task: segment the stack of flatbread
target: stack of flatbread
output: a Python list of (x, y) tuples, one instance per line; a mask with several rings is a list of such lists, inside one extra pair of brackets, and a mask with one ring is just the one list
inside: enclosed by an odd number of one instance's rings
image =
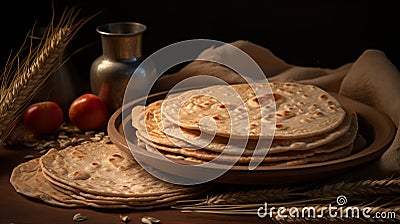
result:
[(150, 151), (158, 152), (170, 158), (198, 163), (213, 161), (218, 157), (218, 162), (234, 162), (238, 165), (249, 164), (252, 159), (256, 158), (264, 165), (287, 166), (326, 161), (336, 159), (347, 156), (351, 153), (358, 129), (357, 115), (348, 108), (343, 108), (339, 101), (329, 93), (315, 86), (281, 82), (240, 84), (232, 85), (215, 85), (199, 89), (193, 89), (169, 95), (165, 99), (150, 103), (146, 106), (137, 106), (132, 109), (132, 124), (135, 129), (139, 145)]
[(184, 186), (167, 183), (159, 180), (146, 172), (140, 165), (136, 163), (132, 155), (121, 150), (111, 143), (112, 142), (95, 142), (67, 148), (62, 150), (51, 149), (48, 153), (40, 157), (21, 164), (13, 170), (10, 181), (16, 191), (26, 196), (39, 199), (50, 204), (65, 207), (121, 208), (134, 209), (147, 209), (168, 206), (175, 203), (179, 200), (191, 198), (204, 192), (204, 186)]

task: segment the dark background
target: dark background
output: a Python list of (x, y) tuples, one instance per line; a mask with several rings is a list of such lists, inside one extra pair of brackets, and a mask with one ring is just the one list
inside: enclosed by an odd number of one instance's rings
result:
[[(382, 50), (392, 62), (399, 68), (400, 62), (400, 56), (398, 24), (398, 13), (394, 5), (380, 1), (254, 1), (211, 1), (207, 0), (199, 1), (161, 1), (115, 0), (103, 2), (94, 0), (79, 1), (54, 0), (54, 5), (56, 16), (60, 16), (65, 7), (76, 6), (81, 9), (80, 17), (89, 16), (101, 11), (98, 15), (87, 23), (79, 32), (74, 40), (70, 45), (69, 51), (93, 44), (73, 56), (71, 62), (76, 68), (76, 72), (81, 78), (83, 82), (88, 82), (90, 66), (93, 60), (101, 54), (100, 36), (95, 31), (96, 27), (104, 23), (123, 21), (132, 21), (145, 24), (147, 28), (143, 37), (143, 54), (148, 55), (167, 45), (183, 40), (203, 38), (229, 42), (241, 39), (248, 40), (265, 47), (284, 60), (289, 63), (302, 66), (324, 67), (335, 68), (345, 63), (354, 61), (367, 49), (372, 48)], [(2, 24), (1, 59), (0, 63), (3, 67), (11, 50), (17, 50), (28, 32), (36, 20), (39, 26), (47, 25), (51, 19), (52, 11), (52, 1), (48, 0), (22, 2), (18, 1), (10, 1), (7, 7), (3, 5), (0, 10)]]

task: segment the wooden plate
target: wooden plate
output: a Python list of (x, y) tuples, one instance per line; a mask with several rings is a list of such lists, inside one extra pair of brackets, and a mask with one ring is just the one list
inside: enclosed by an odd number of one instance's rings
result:
[[(227, 172), (218, 178), (214, 182), (240, 184), (284, 184), (320, 180), (337, 175), (345, 171), (378, 158), (390, 146), (395, 134), (395, 127), (388, 116), (367, 105), (340, 95), (332, 93), (343, 106), (351, 109), (357, 113), (359, 117), (359, 133), (367, 140), (368, 146), (360, 151), (344, 158), (316, 163), (291, 166), (259, 166), (254, 170), (249, 170), (247, 166), (234, 166)], [(192, 170), (177, 174), (175, 168), (157, 155), (144, 149), (131, 144), (131, 149), (129, 148), (125, 138), (124, 131), (135, 141), (135, 130), (131, 124), (131, 119), (128, 115), (123, 123), (122, 120), (122, 108), (120, 108), (111, 117), (108, 124), (108, 133), (112, 142), (122, 149), (131, 152), (130, 150), (135, 150), (135, 158), (136, 158), (156, 169), (169, 173), (173, 173), (187, 178), (191, 178), (195, 177), (196, 172), (212, 172), (219, 168), (211, 167), (207, 170), (200, 170), (194, 166), (189, 166)], [(162, 99), (167, 95), (166, 91), (148, 96), (146, 104)], [(128, 113), (134, 105), (145, 104), (146, 98), (142, 98), (131, 102), (123, 107)], [(225, 169), (222, 165), (221, 169)]]

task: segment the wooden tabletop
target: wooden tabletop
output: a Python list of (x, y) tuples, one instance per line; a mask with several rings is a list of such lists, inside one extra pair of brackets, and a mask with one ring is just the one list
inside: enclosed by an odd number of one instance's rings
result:
[(256, 215), (247, 215), (243, 216), (229, 215), (200, 214), (190, 213), (183, 213), (179, 210), (169, 208), (145, 211), (100, 210), (79, 208), (79, 209), (62, 208), (49, 205), (37, 200), (33, 200), (17, 193), (9, 182), (10, 175), (14, 167), (25, 161), (23, 156), (38, 153), (30, 149), (19, 147), (14, 148), (0, 147), (0, 190), (1, 194), (0, 207), (0, 224), (6, 224), (13, 223), (17, 224), (36, 223), (73, 223), (72, 218), (78, 212), (86, 216), (88, 220), (81, 222), (86, 224), (93, 223), (99, 224), (104, 223), (123, 223), (120, 218), (120, 214), (128, 215), (131, 219), (131, 224), (140, 223), (140, 219), (144, 216), (152, 216), (160, 219), (162, 224), (172, 223), (176, 224), (183, 223), (198, 224), (231, 223), (268, 223), (270, 220), (258, 218)]

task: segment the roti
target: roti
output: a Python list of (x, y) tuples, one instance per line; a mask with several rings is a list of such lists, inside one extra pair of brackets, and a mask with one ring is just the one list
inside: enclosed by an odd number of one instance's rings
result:
[(151, 203), (146, 203), (146, 202), (135, 205), (110, 201), (105, 203), (99, 200), (88, 200), (84, 198), (75, 198), (73, 192), (66, 192), (55, 187), (44, 177), (39, 162), (39, 158), (37, 158), (21, 164), (14, 168), (9, 181), (17, 192), (26, 196), (42, 200), (44, 202), (56, 206), (73, 208), (78, 207), (88, 207), (110, 209), (149, 209), (159, 207), (169, 206), (174, 202), (172, 198), (169, 202), (155, 201)]
[[(224, 85), (217, 85), (195, 90), (190, 90), (183, 93), (170, 96), (162, 102), (162, 114), (165, 118), (179, 126), (188, 129), (202, 131), (220, 136), (231, 138), (271, 138), (271, 128), (275, 130), (274, 139), (289, 139), (309, 137), (328, 132), (339, 126), (344, 120), (346, 113), (337, 100), (327, 92), (315, 86), (292, 83), (272, 82), (268, 85), (264, 83), (240, 84), (228, 86)], [(165, 133), (169, 134), (167, 128)]]
[[(199, 131), (181, 128), (176, 131), (181, 131), (186, 137), (187, 143), (184, 139), (179, 139), (179, 135), (174, 134), (174, 131), (165, 131), (160, 128), (168, 129), (179, 128), (170, 122), (165, 122), (163, 127), (161, 123), (161, 108), (162, 100), (152, 103), (144, 109), (141, 105), (140, 113), (137, 109), (133, 109), (137, 112), (132, 114), (132, 125), (138, 130), (140, 135), (144, 138), (158, 144), (174, 147), (178, 146), (184, 148), (200, 148), (220, 153), (223, 152), (227, 154), (237, 155), (241, 153), (242, 149), (245, 147), (242, 155), (247, 155), (260, 154), (269, 148), (269, 154), (300, 150), (308, 150), (323, 145), (340, 137), (349, 129), (351, 122), (351, 118), (350, 111), (346, 112), (346, 118), (339, 126), (330, 132), (311, 137), (295, 139), (281, 140), (273, 140), (271, 145), (270, 139), (265, 139), (255, 140), (249, 139), (248, 142), (242, 142), (245, 140), (235, 139), (229, 139), (224, 137), (207, 135), (203, 133), (202, 136), (206, 136), (206, 138), (200, 138), (200, 133)], [(172, 134), (174, 136), (168, 136), (165, 132)], [(256, 147), (258, 143), (257, 152), (253, 151)]]
[[(312, 156), (299, 159), (291, 160), (287, 161), (265, 162), (262, 163), (263, 166), (290, 166), (301, 165), (318, 162), (324, 162), (328, 161), (342, 158), (350, 155), (353, 149), (353, 145), (352, 144), (345, 147), (330, 153), (322, 153)], [(170, 153), (165, 151), (158, 151), (162, 154), (167, 158), (175, 160), (179, 160), (188, 161), (192, 163), (202, 164), (208, 162), (207, 160), (203, 160), (190, 156), (185, 156), (177, 154)], [(146, 145), (146, 150), (154, 152), (159, 150), (149, 145)], [(238, 165), (243, 165), (242, 163)]]
[(67, 195), (61, 193), (52, 188), (50, 184), (46, 182), (41, 172), (38, 158), (37, 158), (21, 164), (14, 168), (10, 178), (10, 182), (16, 191), (26, 196), (39, 199), (53, 205), (67, 207), (78, 207), (83, 205), (73, 200), (73, 198)]
[(71, 187), (80, 191), (96, 195), (126, 197), (133, 197), (156, 196), (173, 193), (186, 193), (197, 192), (202, 186), (185, 186), (177, 185), (161, 181), (144, 171), (142, 167), (134, 161), (133, 156), (124, 151), (120, 150), (113, 144), (105, 144), (102, 142), (95, 142), (68, 148), (58, 151), (54, 149), (50, 150), (40, 158), (40, 163), (44, 174), (57, 182)]
[(178, 200), (190, 198), (194, 197), (208, 188), (197, 191), (183, 193), (179, 192), (159, 195), (131, 197), (116, 197), (100, 195), (96, 195), (82, 192), (79, 190), (70, 186), (59, 182), (44, 173), (40, 164), (40, 159), (37, 158), (21, 164), (14, 168), (10, 178), (10, 182), (17, 192), (26, 196), (39, 199), (49, 204), (64, 207), (88, 207), (110, 209), (130, 209), (141, 210), (169, 206), (176, 203)]
[(339, 159), (350, 155), (352, 151), (353, 147), (353, 144), (350, 145), (338, 150), (331, 153), (323, 153), (313, 156), (295, 160), (279, 163), (274, 164), (272, 165), (279, 166), (291, 166), (300, 165), (318, 162), (324, 162)]
[(141, 136), (139, 132), (137, 133), (137, 137), (142, 141), (153, 148), (170, 153), (177, 155), (181, 155), (185, 157), (193, 157), (202, 160), (206, 161), (210, 161), (218, 158), (218, 161), (223, 162), (228, 162), (237, 161), (237, 163), (249, 163), (253, 158), (257, 158), (265, 162), (273, 162), (295, 160), (311, 157), (317, 154), (324, 153), (330, 153), (336, 151), (352, 144), (357, 136), (358, 125), (357, 116), (354, 112), (349, 116), (351, 121), (351, 125), (349, 129), (342, 137), (328, 143), (319, 147), (314, 148), (309, 150), (299, 151), (293, 151), (281, 153), (273, 154), (268, 154), (264, 157), (257, 157), (257, 155), (251, 156), (241, 155), (243, 156), (237, 156), (223, 155), (205, 150), (199, 149), (187, 148), (173, 147), (159, 144), (152, 142)]

